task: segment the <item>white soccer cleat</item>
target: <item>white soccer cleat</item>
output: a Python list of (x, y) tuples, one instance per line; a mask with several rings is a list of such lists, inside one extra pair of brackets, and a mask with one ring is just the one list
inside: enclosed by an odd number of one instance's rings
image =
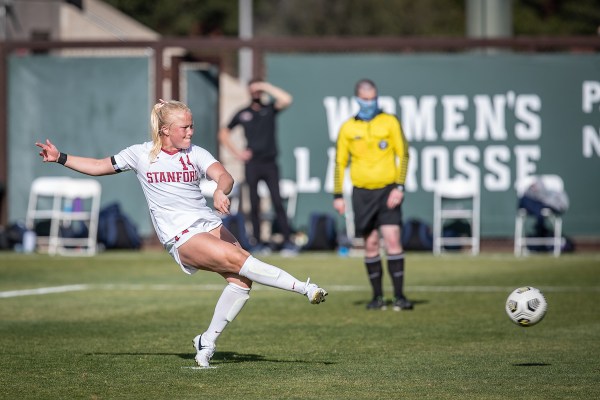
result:
[(202, 338), (201, 340), (202, 335), (197, 335), (193, 340), (193, 345), (197, 352), (196, 357), (195, 355), (195, 360), (200, 367), (206, 368), (210, 367), (210, 361), (215, 351), (216, 347), (214, 344), (206, 345), (202, 345)]
[(310, 278), (306, 281), (305, 289), (305, 293), (309, 300), (310, 304), (318, 304), (325, 301), (325, 298), (329, 293), (315, 284), (310, 284)]

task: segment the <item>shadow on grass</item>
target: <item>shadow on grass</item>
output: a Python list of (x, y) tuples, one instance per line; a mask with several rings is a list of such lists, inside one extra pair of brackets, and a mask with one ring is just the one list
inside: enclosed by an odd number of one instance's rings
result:
[(518, 363), (512, 364), (513, 366), (518, 367), (536, 367), (551, 366), (551, 364), (547, 363), (535, 363), (529, 362), (531, 363)]
[[(217, 361), (225, 363), (259, 362), (289, 363), (314, 364), (331, 365), (336, 363), (329, 361), (324, 361), (312, 360), (312, 361), (297, 359), (281, 359), (265, 358), (264, 356), (255, 354), (244, 354), (233, 352), (218, 352), (218, 350), (212, 358), (213, 361)], [(194, 358), (193, 354), (191, 358)]]
[[(430, 302), (427, 300), (417, 300), (409, 298), (409, 299), (413, 304), (416, 308), (416, 306), (428, 304)], [(353, 305), (356, 306), (366, 307), (366, 305), (372, 300), (368, 299), (370, 300), (362, 300), (353, 302)], [(386, 300), (386, 306), (388, 307), (392, 307), (394, 301), (390, 300)]]
[[(288, 363), (312, 364), (329, 365), (335, 364), (334, 362), (326, 361), (311, 361), (296, 359), (287, 359), (289, 360), (266, 358), (264, 356), (255, 354), (245, 354), (233, 352), (219, 352), (217, 351), (212, 358), (212, 361), (216, 361), (219, 363), (232, 363), (255, 362)], [(86, 356), (176, 356), (183, 359), (190, 360), (194, 360), (195, 354), (193, 353), (170, 353), (158, 352), (154, 353), (146, 352), (124, 352), (120, 353), (108, 352), (97, 352), (93, 353), (87, 353)]]

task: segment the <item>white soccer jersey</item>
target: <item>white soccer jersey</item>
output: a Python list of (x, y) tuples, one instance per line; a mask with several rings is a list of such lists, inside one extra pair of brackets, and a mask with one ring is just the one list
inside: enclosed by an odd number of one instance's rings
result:
[(124, 171), (129, 170), (134, 170), (140, 182), (148, 204), (152, 222), (160, 241), (164, 244), (199, 220), (206, 220), (213, 224), (220, 219), (207, 204), (199, 186), (200, 180), (206, 173), (207, 168), (217, 161), (208, 151), (196, 145), (171, 153), (162, 150), (152, 163), (148, 157), (152, 147), (152, 141), (128, 147), (114, 156), (118, 168)]

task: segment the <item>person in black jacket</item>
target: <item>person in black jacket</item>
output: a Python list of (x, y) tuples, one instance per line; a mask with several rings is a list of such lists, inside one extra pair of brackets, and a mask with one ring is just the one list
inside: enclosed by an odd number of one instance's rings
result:
[[(257, 243), (256, 249), (264, 249), (265, 245), (260, 243), (260, 198), (258, 192), (258, 185), (261, 180), (265, 182), (270, 192), (272, 205), (276, 216), (276, 220), (284, 238), (282, 252), (288, 255), (295, 255), (298, 251), (297, 246), (291, 242), (290, 237), (292, 233), (283, 204), (279, 188), (280, 174), (277, 159), (278, 154), (276, 120), (278, 113), (291, 105), (293, 98), (288, 92), (265, 81), (254, 79), (248, 85), (251, 103), (236, 113), (228, 124), (220, 129), (219, 136), (220, 143), (227, 147), (237, 158), (245, 163), (245, 177), (249, 190), (251, 210), (250, 214), (253, 230), (253, 236)], [(241, 149), (231, 141), (231, 130), (239, 125), (243, 126), (247, 144), (245, 149)], [(269, 100), (265, 101), (268, 96)]]

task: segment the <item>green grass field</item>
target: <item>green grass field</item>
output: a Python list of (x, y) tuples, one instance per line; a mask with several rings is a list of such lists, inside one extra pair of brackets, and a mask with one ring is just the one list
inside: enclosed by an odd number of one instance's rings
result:
[[(78, 258), (0, 253), (0, 399), (461, 399), (600, 399), (600, 254), (572, 254), (557, 258), (540, 256), (518, 259), (509, 254), (451, 255), (440, 257), (417, 253), (407, 254), (406, 293), (416, 304), (415, 311), (367, 311), (364, 306), (371, 295), (361, 258), (341, 258), (332, 253), (312, 253), (293, 258), (268, 257), (263, 260), (279, 265), (303, 281), (307, 276), (330, 291), (326, 303), (311, 306), (303, 296), (256, 285), (243, 311), (221, 336), (211, 369), (196, 369), (191, 339), (206, 328), (224, 282), (215, 274), (201, 272), (189, 278), (164, 252), (108, 252), (92, 258)], [(545, 319), (537, 325), (526, 329), (512, 324), (503, 310), (506, 297), (516, 286), (533, 285), (544, 291), (550, 307)], [(386, 294), (391, 296), (391, 285), (386, 273)]]

